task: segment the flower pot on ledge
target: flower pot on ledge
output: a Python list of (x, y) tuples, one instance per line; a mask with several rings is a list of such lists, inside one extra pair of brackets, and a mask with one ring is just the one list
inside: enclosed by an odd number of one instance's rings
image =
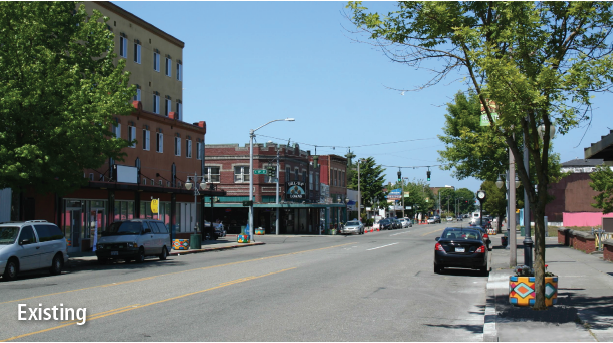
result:
[[(535, 277), (509, 276), (509, 299), (510, 303), (516, 306), (533, 306), (535, 303), (536, 294), (535, 289)], [(558, 276), (552, 277), (545, 277), (545, 302), (546, 306), (551, 307), (557, 303), (558, 285)]]

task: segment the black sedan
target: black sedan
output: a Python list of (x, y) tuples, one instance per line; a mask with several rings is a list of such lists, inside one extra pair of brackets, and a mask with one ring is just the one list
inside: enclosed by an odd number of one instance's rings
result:
[(391, 219), (387, 218), (379, 221), (380, 229), (381, 230), (391, 230), (394, 228), (394, 224)]
[(471, 228), (457, 228), (451, 227), (444, 230), (441, 236), (436, 238), (434, 261), (434, 272), (438, 274), (446, 267), (456, 267), (477, 269), (486, 276), (488, 272), (488, 267), (487, 263), (488, 257), (488, 253), (491, 249), (488, 248), (489, 239), (484, 238), (480, 230)]

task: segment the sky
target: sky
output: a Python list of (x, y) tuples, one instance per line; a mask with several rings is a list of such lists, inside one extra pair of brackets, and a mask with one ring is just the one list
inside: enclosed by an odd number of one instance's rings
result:
[[(352, 32), (355, 28), (344, 15), (346, 2), (321, 1), (313, 2), (256, 1), (240, 2), (165, 2), (161, 1), (119, 2), (114, 3), (185, 43), (183, 51), (183, 87), (184, 121), (189, 122), (207, 121), (206, 144), (232, 144), (249, 145), (249, 131), (276, 119), (295, 118), (294, 122), (274, 122), (256, 131), (256, 143), (299, 143), (301, 149), (312, 153), (346, 155), (349, 149), (359, 158), (373, 157), (378, 164), (385, 166), (401, 166), (402, 176), (414, 180), (425, 180), (427, 168), (420, 166), (431, 166), (431, 187), (451, 186), (477, 191), (482, 181), (472, 178), (456, 180), (450, 171), (439, 170), (438, 151), (445, 148), (437, 136), (442, 134), (445, 121), (446, 105), (458, 91), (467, 91), (467, 86), (453, 76), (435, 86), (414, 92), (402, 92), (390, 89), (413, 89), (428, 80), (432, 75), (423, 70), (392, 62), (373, 46), (356, 40), (364, 38)], [(613, 128), (613, 117), (609, 111), (613, 96), (597, 94), (591, 121), (563, 136), (558, 133), (554, 141), (554, 152), (560, 153), (562, 162), (583, 157), (585, 148), (598, 141)], [(369, 9), (385, 13), (395, 9), (395, 2), (363, 2)], [(396, 182), (398, 167), (386, 167), (386, 182)]]

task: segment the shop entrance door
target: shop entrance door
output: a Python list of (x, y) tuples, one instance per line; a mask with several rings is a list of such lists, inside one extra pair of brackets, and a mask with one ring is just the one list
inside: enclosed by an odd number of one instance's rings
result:
[(70, 220), (70, 235), (71, 247), (76, 248), (80, 248), (82, 227), (82, 208), (69, 208), (68, 210), (70, 214), (69, 216)]

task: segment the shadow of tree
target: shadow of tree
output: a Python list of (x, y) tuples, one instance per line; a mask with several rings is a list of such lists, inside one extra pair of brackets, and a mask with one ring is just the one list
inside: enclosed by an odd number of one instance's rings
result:
[(471, 269), (457, 268), (443, 268), (445, 269), (441, 270), (440, 274), (448, 276), (471, 277), (487, 277), (487, 275), (485, 275), (478, 270)]
[(456, 330), (461, 329), (474, 333), (483, 333), (483, 325), (470, 325), (450, 324), (425, 324), (425, 326), (438, 328), (442, 328)]

